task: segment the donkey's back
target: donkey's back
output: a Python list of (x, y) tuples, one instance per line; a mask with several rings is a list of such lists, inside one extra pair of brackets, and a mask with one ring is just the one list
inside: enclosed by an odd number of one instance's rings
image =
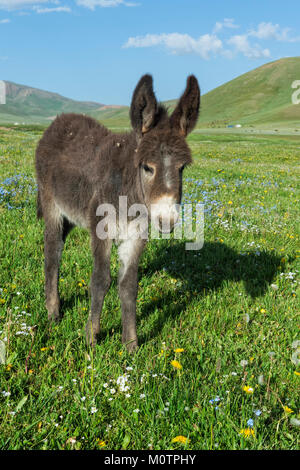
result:
[(87, 160), (95, 156), (94, 150), (100, 146), (112, 133), (105, 127), (92, 118), (88, 116), (72, 113), (59, 115), (45, 131), (37, 147), (36, 154), (36, 163), (37, 179), (42, 181), (47, 178), (50, 170), (60, 164), (64, 155), (63, 164), (68, 159), (71, 165), (81, 164), (81, 169)]
[(38, 145), (36, 152), (36, 171), (38, 186), (37, 215), (48, 219), (55, 218), (62, 223), (63, 218), (76, 225), (80, 225), (88, 228), (87, 211), (93, 192), (93, 180), (97, 174), (101, 180), (101, 165), (104, 173), (104, 161), (101, 162), (102, 150), (113, 135), (109, 130), (90, 117), (72, 113), (59, 115), (45, 132)]

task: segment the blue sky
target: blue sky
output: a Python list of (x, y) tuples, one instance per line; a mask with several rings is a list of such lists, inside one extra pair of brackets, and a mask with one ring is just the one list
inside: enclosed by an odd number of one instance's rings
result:
[(300, 55), (300, 11), (299, 0), (282, 2), (266, 0), (216, 0), (212, 1), (190, 0), (0, 0), (0, 79), (12, 81), (59, 93), (72, 99), (96, 101), (107, 104), (129, 104), (134, 86), (143, 73), (153, 74), (156, 94), (159, 100), (177, 98), (184, 88), (187, 75), (194, 72), (204, 93), (239, 75), (270, 61), (284, 57)]

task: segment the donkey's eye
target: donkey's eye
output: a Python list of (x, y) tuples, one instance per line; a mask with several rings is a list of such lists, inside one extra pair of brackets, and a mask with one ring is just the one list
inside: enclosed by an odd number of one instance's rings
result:
[(144, 171), (149, 174), (149, 175), (154, 173), (154, 169), (151, 167), (145, 164), (142, 165)]

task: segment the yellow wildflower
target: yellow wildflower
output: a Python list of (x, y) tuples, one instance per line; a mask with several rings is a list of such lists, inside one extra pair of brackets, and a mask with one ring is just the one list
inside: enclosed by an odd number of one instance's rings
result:
[(241, 429), (240, 433), (243, 437), (247, 438), (251, 437), (255, 437), (255, 433), (254, 429), (250, 428), (244, 428), (246, 429)]
[(243, 388), (243, 392), (244, 391), (248, 394), (253, 394), (254, 391), (252, 387), (248, 386), (244, 386)]
[(292, 409), (287, 406), (284, 406), (283, 408), (285, 412), (289, 414), (294, 412)]
[(180, 370), (181, 368), (182, 370), (182, 365), (176, 360), (172, 360), (171, 363), (171, 365), (175, 368)]
[(102, 448), (106, 446), (106, 442), (100, 439), (98, 441), (98, 445), (101, 449)]
[(173, 351), (176, 352), (178, 353), (179, 352), (184, 352), (184, 349), (182, 348), (177, 348)]
[(177, 442), (185, 444), (190, 440), (187, 437), (180, 435), (172, 439), (172, 443), (177, 443)]

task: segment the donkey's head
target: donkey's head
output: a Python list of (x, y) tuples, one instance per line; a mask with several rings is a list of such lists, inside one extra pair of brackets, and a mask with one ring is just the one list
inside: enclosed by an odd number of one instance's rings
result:
[(138, 169), (145, 205), (161, 231), (171, 231), (178, 218), (182, 192), (182, 177), (184, 167), (192, 162), (191, 153), (185, 139), (195, 126), (198, 117), (200, 102), (200, 89), (196, 78), (192, 75), (188, 77), (186, 88), (171, 116), (168, 116), (167, 110), (162, 105), (158, 104), (153, 90), (152, 77), (144, 74), (137, 85), (133, 95), (130, 111), (131, 122), (137, 138), (137, 147), (134, 160), (135, 164)]

